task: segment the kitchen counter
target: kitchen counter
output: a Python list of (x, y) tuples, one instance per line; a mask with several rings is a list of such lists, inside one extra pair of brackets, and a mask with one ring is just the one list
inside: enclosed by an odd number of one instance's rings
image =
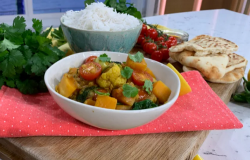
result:
[[(173, 14), (162, 16), (152, 17), (146, 18), (148, 23), (158, 23), (167, 27), (175, 29), (180, 29), (188, 32), (190, 36), (189, 39), (201, 34), (207, 34), (212, 36), (221, 37), (227, 39), (236, 43), (240, 47), (236, 53), (245, 57), (249, 61), (250, 59), (249, 49), (250, 43), (250, 16), (245, 15), (227, 10), (222, 9), (220, 10), (212, 10), (196, 12), (189, 12)], [(243, 124), (243, 129), (229, 130), (211, 131), (203, 144), (200, 149), (198, 153), (206, 160), (249, 160), (250, 154), (250, 105), (231, 102), (227, 105), (231, 110)], [(246, 68), (245, 77), (247, 77), (248, 70), (250, 69), (250, 64), (248, 64)], [(238, 88), (242, 91), (242, 86)]]

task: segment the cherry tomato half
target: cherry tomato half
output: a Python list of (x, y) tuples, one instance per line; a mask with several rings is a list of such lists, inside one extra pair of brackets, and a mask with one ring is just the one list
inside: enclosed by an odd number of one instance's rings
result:
[(149, 30), (148, 28), (146, 35), (155, 40), (157, 39), (158, 35), (158, 33), (155, 29), (151, 28)]
[(143, 86), (146, 79), (147, 80), (151, 80), (149, 81), (153, 82), (153, 79), (151, 75), (147, 73), (148, 72), (134, 70), (132, 74), (132, 79), (135, 84), (139, 86)]
[(143, 23), (142, 29), (140, 34), (142, 35), (146, 35), (147, 31), (147, 26), (144, 24)]
[(156, 61), (161, 62), (163, 59), (163, 53), (159, 50), (157, 50), (153, 52), (152, 51), (151, 58), (152, 59)]
[(80, 76), (86, 80), (90, 80), (88, 81), (96, 79), (101, 73), (101, 71), (102, 69), (100, 64), (95, 62), (89, 62), (87, 63), (86, 63), (80, 66), (79, 71)]
[(151, 54), (152, 54), (153, 51), (157, 50), (157, 45), (155, 43), (149, 42), (147, 44), (146, 42), (143, 46), (143, 49), (146, 53)]
[(143, 35), (139, 35), (137, 42), (137, 44), (141, 44), (145, 38), (145, 36)]
[(147, 92), (141, 89), (140, 89), (138, 93), (139, 97), (138, 96), (138, 101), (140, 101), (144, 100), (149, 96)]
[(84, 63), (92, 62), (98, 57), (96, 56), (91, 56), (87, 58)]
[(167, 48), (163, 48), (159, 50), (162, 52), (163, 56), (163, 60), (168, 60), (169, 56), (169, 49)]

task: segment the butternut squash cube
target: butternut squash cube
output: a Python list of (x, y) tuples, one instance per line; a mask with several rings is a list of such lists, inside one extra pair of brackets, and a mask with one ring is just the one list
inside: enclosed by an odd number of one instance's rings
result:
[(88, 104), (89, 105), (95, 106), (96, 101), (95, 103), (95, 101), (91, 99), (86, 99), (88, 100), (85, 100), (84, 104)]
[(75, 82), (75, 79), (73, 77), (69, 77), (67, 73), (65, 73), (62, 78), (59, 84), (58, 85), (57, 90), (58, 88), (58, 93), (66, 97), (70, 97), (77, 88), (77, 86)]
[(125, 97), (123, 94), (123, 90), (120, 86), (120, 88), (116, 89), (115, 88), (112, 92), (112, 97), (116, 98), (118, 101), (122, 103), (131, 107), (134, 103), (136, 98), (134, 97), (135, 98), (129, 97)]
[(153, 88), (153, 94), (156, 96), (160, 103), (165, 103), (168, 99), (171, 93), (171, 91), (162, 81), (158, 81), (154, 83)]
[(173, 70), (178, 76), (180, 80), (181, 86), (179, 96), (185, 95), (186, 94), (192, 91), (191, 88), (187, 82), (183, 77), (176, 69), (172, 64), (168, 63), (167, 66)]
[(129, 58), (129, 55), (127, 58), (126, 65), (135, 70), (140, 70), (144, 71), (147, 67), (147, 64), (145, 60), (144, 61), (144, 57), (141, 62), (135, 62)]
[(103, 108), (112, 109), (116, 109), (117, 101), (117, 99), (113, 98), (108, 96), (98, 95), (96, 101), (95, 106)]

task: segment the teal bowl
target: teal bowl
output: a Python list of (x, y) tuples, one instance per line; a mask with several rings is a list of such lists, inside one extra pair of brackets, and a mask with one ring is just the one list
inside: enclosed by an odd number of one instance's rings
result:
[(122, 31), (100, 31), (86, 30), (73, 28), (68, 26), (64, 24), (64, 17), (61, 17), (61, 21), (60, 19), (62, 29), (65, 36), (71, 48), (75, 53), (89, 51), (109, 51), (126, 53), (130, 52), (136, 43), (141, 31), (142, 27), (142, 23), (143, 22), (139, 21), (140, 25), (139, 25), (134, 28), (128, 30)]

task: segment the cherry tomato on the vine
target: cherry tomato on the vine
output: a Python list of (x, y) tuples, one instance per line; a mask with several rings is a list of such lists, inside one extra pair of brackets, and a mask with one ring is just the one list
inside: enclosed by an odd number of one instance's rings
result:
[(146, 42), (143, 46), (143, 49), (146, 53), (151, 54), (152, 54), (153, 51), (157, 50), (157, 45), (155, 43), (149, 42), (147, 44)]
[(149, 30), (148, 28), (146, 35), (153, 39), (154, 40), (156, 40), (158, 36), (158, 34), (157, 30), (153, 29), (155, 28), (150, 28)]
[(139, 35), (137, 42), (137, 44), (141, 44), (145, 38), (145, 36), (143, 35)]
[(157, 37), (156, 41), (160, 42), (158, 41), (164, 41), (164, 37), (160, 36), (161, 37)]
[(147, 31), (147, 26), (144, 24), (143, 23), (142, 29), (140, 34), (142, 35), (146, 35)]
[(162, 52), (163, 56), (163, 60), (168, 60), (169, 56), (169, 49), (167, 48), (163, 48), (159, 50)]
[(156, 61), (161, 62), (163, 58), (163, 52), (162, 54), (161, 50), (157, 50), (153, 52), (152, 51), (151, 58), (152, 59)]

